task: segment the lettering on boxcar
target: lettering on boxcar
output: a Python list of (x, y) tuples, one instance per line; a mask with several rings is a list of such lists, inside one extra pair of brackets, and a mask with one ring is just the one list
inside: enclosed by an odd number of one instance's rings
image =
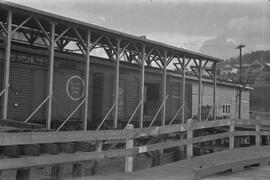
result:
[(68, 79), (68, 80), (66, 84), (66, 92), (68, 96), (71, 100), (76, 101), (80, 100), (84, 95), (85, 91), (84, 92), (85, 87), (85, 83), (83, 79), (79, 76), (76, 75), (72, 76)]

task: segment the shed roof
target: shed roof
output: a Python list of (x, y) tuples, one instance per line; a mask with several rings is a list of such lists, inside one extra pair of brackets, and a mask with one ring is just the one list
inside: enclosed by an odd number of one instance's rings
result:
[[(19, 24), (22, 18), (21, 15), (27, 15), (37, 17), (46, 21), (51, 22), (55, 22), (61, 24), (66, 24), (93, 31), (97, 33), (104, 33), (109, 35), (115, 38), (120, 38), (133, 41), (142, 44), (152, 47), (156, 47), (165, 49), (171, 51), (175, 52), (181, 55), (185, 55), (186, 58), (193, 58), (206, 60), (214, 62), (224, 61), (222, 59), (206, 55), (196, 52), (170, 45), (159, 42), (128, 34), (103, 27), (88, 23), (73, 19), (61, 16), (51, 13), (39, 10), (21, 5), (2, 0), (0, 0), (0, 21), (5, 21), (5, 12), (2, 10), (12, 10), (16, 18), (13, 19), (13, 22)], [(33, 23), (29, 24), (30, 28), (36, 28), (36, 25)]]

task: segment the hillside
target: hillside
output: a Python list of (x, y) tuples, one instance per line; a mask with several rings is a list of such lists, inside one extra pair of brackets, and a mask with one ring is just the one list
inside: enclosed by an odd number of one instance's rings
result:
[[(242, 57), (242, 81), (244, 86), (250, 85), (254, 88), (250, 95), (250, 107), (251, 111), (257, 111), (270, 112), (270, 93), (269, 95), (270, 89), (270, 50), (265, 51), (257, 51), (245, 54)], [(225, 79), (230, 79), (238, 83), (240, 78), (238, 73), (239, 67), (239, 57), (232, 57), (223, 63), (219, 66), (221, 74), (220, 76)]]

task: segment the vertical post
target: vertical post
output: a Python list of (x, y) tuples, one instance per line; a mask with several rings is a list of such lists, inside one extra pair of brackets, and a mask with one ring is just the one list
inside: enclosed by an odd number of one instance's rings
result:
[(142, 60), (141, 64), (142, 62), (141, 67), (141, 99), (140, 114), (140, 128), (143, 128), (143, 124), (144, 112), (144, 89), (145, 73), (145, 68), (144, 64), (146, 56), (145, 55), (145, 45), (143, 45), (142, 50)]
[(162, 102), (164, 102), (164, 104), (162, 110), (162, 123), (163, 127), (165, 125), (166, 117), (166, 101), (165, 103), (166, 95), (166, 74), (167, 74), (166, 70), (167, 64), (166, 65), (167, 55), (167, 50), (164, 50), (164, 54), (163, 61), (164, 64), (163, 69), (163, 89)]
[(201, 93), (202, 85), (202, 70), (201, 65), (202, 63), (200, 59), (199, 66), (201, 67), (198, 67), (199, 73), (199, 85), (198, 92), (199, 90), (198, 95), (198, 119), (200, 123), (201, 121), (201, 109), (202, 97)]
[(259, 133), (260, 133), (260, 125), (258, 125), (260, 124), (256, 125), (256, 135), (255, 140), (256, 146), (260, 146), (261, 142), (261, 137)]
[(86, 99), (85, 104), (84, 119), (83, 124), (83, 128), (86, 132), (87, 128), (88, 114), (88, 113), (89, 93), (89, 83), (90, 67), (90, 54), (91, 38), (91, 32), (89, 31), (87, 31), (87, 44), (86, 55), (86, 59), (85, 76), (85, 97)]
[(9, 84), (10, 68), (10, 64), (11, 46), (12, 28), (12, 12), (10, 11), (8, 11), (7, 16), (7, 31), (6, 40), (5, 57), (4, 75), (5, 77), (4, 82), (4, 86), (5, 90), (3, 102), (3, 112), (2, 110), (3, 119), (7, 119), (8, 107), (8, 98), (9, 88), (8, 90)]
[(118, 114), (118, 108), (119, 102), (118, 104), (119, 96), (118, 98), (119, 94), (119, 71), (120, 55), (120, 43), (121, 39), (117, 39), (116, 50), (117, 52), (116, 56), (116, 60), (115, 77), (115, 103), (116, 103), (115, 107), (114, 122), (113, 121), (114, 128), (117, 128)]
[[(99, 164), (101, 159), (96, 159), (94, 162), (92, 173), (92, 175), (98, 174), (97, 173)], [(96, 151), (99, 152), (103, 151), (102, 150), (103, 143), (101, 139), (100, 141), (97, 141), (96, 147)]]
[[(133, 170), (133, 157), (131, 156), (126, 156), (125, 159), (125, 172), (132, 172)], [(126, 141), (126, 149), (132, 149), (133, 147), (133, 139), (131, 139), (127, 138)], [(133, 125), (131, 124), (129, 124), (126, 129), (128, 131), (132, 130), (133, 129)]]
[(16, 180), (30, 180), (30, 169), (18, 169), (17, 172), (16, 176)]
[(214, 63), (213, 72), (213, 120), (216, 120), (216, 94), (217, 80), (217, 72), (216, 63)]
[(239, 97), (238, 112), (238, 118), (241, 119), (241, 101), (242, 97), (241, 99), (242, 94), (241, 90), (242, 86), (242, 48), (246, 47), (244, 46), (246, 45), (239, 45), (239, 46), (235, 48), (238, 49), (239, 49), (240, 53), (239, 61), (240, 59), (239, 66), (239, 78), (240, 84), (239, 93)]
[(185, 62), (185, 56), (183, 57), (182, 68), (182, 119), (181, 123), (184, 123), (185, 117), (185, 81), (186, 77), (184, 76), (186, 76), (185, 71), (185, 65), (186, 67)]
[(51, 31), (50, 48), (50, 56), (49, 75), (49, 83), (48, 96), (49, 94), (48, 105), (47, 118), (46, 127), (49, 129), (51, 129), (51, 125), (52, 111), (52, 107), (53, 89), (53, 85), (54, 67), (54, 54), (55, 36), (55, 23), (52, 23), (51, 21)]
[(188, 119), (187, 123), (188, 123), (187, 138), (187, 159), (191, 159), (193, 156), (193, 146), (192, 142), (193, 134), (193, 130), (192, 125), (193, 121), (192, 119)]
[(231, 132), (229, 139), (229, 149), (234, 149), (235, 140), (234, 136), (233, 132), (234, 133), (235, 128), (235, 124), (234, 120), (230, 120), (230, 134)]
[[(240, 80), (240, 84), (242, 85), (242, 48), (239, 48), (240, 52), (240, 58), (239, 56), (240, 60), (240, 65), (239, 63), (240, 67), (239, 65), (240, 78), (239, 76)], [(241, 102), (242, 96), (241, 98), (242, 94), (241, 89), (243, 87), (240, 87), (239, 92), (239, 105), (238, 103), (239, 107), (238, 106), (239, 109), (238, 118), (241, 119)]]

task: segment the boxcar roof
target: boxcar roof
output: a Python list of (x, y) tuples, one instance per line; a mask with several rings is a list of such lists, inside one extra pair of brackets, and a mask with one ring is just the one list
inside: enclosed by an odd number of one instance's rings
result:
[[(60, 24), (69, 25), (75, 26), (86, 30), (91, 30), (97, 33), (104, 33), (111, 36), (115, 38), (120, 38), (146, 45), (152, 47), (163, 48), (176, 53), (180, 55), (185, 55), (186, 58), (193, 58), (211, 61), (216, 62), (223, 61), (223, 59), (218, 58), (206, 55), (196, 52), (166, 44), (159, 42), (143, 38), (117, 31), (103, 27), (84, 22), (77, 20), (61, 16), (51, 13), (39, 10), (21, 5), (2, 0), (0, 0), (0, 9), (3, 9), (0, 12), (0, 21), (5, 21), (5, 15), (3, 10), (12, 10), (16, 18), (13, 19), (13, 22), (19, 24), (21, 21), (21, 15), (27, 15), (37, 17), (44, 20), (51, 22), (55, 22)], [(34, 23), (30, 24), (30, 28), (34, 28), (36, 27)]]

